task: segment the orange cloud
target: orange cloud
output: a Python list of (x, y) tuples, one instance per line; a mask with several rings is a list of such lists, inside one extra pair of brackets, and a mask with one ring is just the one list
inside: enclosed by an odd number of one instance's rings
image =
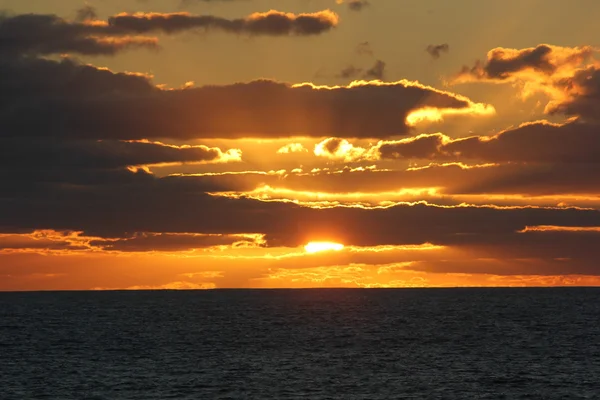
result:
[(277, 152), (279, 154), (285, 154), (303, 152), (308, 152), (308, 150), (300, 143), (290, 143), (278, 149)]
[(451, 79), (450, 83), (481, 82), (504, 83), (513, 83), (519, 87), (524, 98), (538, 92), (546, 94), (550, 99), (544, 111), (550, 114), (561, 113), (572, 116), (580, 116), (596, 121), (600, 105), (600, 92), (597, 84), (600, 79), (599, 63), (593, 56), (600, 50), (591, 46), (571, 47), (565, 47), (542, 44), (534, 48), (517, 49), (495, 48), (488, 53), (486, 61), (477, 61), (473, 67), (465, 66), (456, 76)]
[(333, 160), (348, 162), (353, 162), (374, 160), (378, 159), (378, 156), (374, 149), (367, 150), (367, 149), (352, 145), (347, 139), (333, 138), (333, 137), (324, 140), (316, 144), (314, 148), (314, 153), (316, 156), (323, 157)]
[(600, 226), (596, 227), (588, 227), (566, 226), (557, 226), (541, 225), (539, 226), (528, 226), (520, 232), (600, 232)]
[(584, 64), (591, 61), (596, 49), (590, 46), (576, 47), (565, 47), (541, 44), (533, 48), (516, 49), (506, 48), (496, 48), (489, 51), (485, 61), (477, 61), (473, 67), (464, 66), (462, 70), (451, 82), (460, 83), (476, 81), (501, 81), (536, 80), (540, 83), (544, 82), (544, 79), (570, 77), (574, 70)]
[(90, 289), (95, 291), (104, 290), (204, 290), (215, 289), (216, 285), (212, 282), (204, 283), (196, 283), (184, 281), (177, 281), (175, 282), (170, 282), (165, 284), (157, 285), (136, 285), (122, 288), (120, 287), (113, 287), (109, 288), (101, 287), (96, 287)]

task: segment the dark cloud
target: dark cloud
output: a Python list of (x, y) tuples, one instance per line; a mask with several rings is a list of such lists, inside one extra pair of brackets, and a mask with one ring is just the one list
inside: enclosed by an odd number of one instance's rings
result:
[(445, 44), (435, 45), (428, 45), (425, 50), (426, 51), (435, 59), (439, 59), (442, 53), (448, 53), (450, 48), (448, 44), (444, 43)]
[(265, 13), (254, 13), (244, 18), (230, 19), (210, 15), (196, 16), (185, 12), (168, 14), (154, 13), (119, 14), (109, 18), (107, 22), (97, 19), (93, 7), (87, 6), (77, 11), (77, 21), (69, 21), (58, 16), (49, 14), (0, 15), (0, 55), (5, 56), (74, 53), (89, 55), (111, 55), (125, 49), (137, 47), (157, 48), (157, 38), (138, 36), (139, 34), (160, 32), (170, 34), (193, 30), (209, 31), (214, 30), (238, 34), (282, 36), (303, 36), (320, 34), (330, 30), (338, 25), (338, 16), (330, 10), (300, 14), (286, 13), (272, 10)]
[(594, 51), (594, 47), (588, 46), (570, 48), (541, 44), (533, 48), (518, 49), (497, 48), (489, 50), (486, 61), (477, 61), (473, 67), (465, 66), (456, 78), (457, 81), (485, 80), (506, 80), (513, 79), (523, 72), (532, 71), (543, 76), (552, 76), (558, 69), (573, 68), (590, 59)]
[(363, 70), (362, 68), (355, 67), (354, 65), (350, 65), (340, 71), (340, 73), (336, 76), (340, 78), (351, 79), (353, 79), (359, 77)]
[(363, 42), (362, 42), (357, 45), (355, 50), (357, 54), (362, 55), (366, 55), (373, 56), (374, 54), (371, 44), (367, 41)]
[(43, 188), (44, 196), (40, 197), (35, 193), (13, 193), (0, 199), (0, 220), (5, 229), (48, 229), (82, 231), (93, 236), (120, 237), (128, 232), (197, 233), (226, 234), (257, 233), (266, 234), (269, 245), (298, 245), (321, 238), (336, 238), (349, 245), (416, 244), (427, 242), (442, 244), (469, 242), (471, 236), (507, 234), (535, 225), (600, 226), (600, 212), (587, 210), (525, 208), (507, 209), (464, 207), (448, 208), (419, 205), (413, 206), (400, 205), (384, 209), (339, 208), (315, 209), (287, 203), (262, 202), (257, 200), (220, 198), (204, 194), (204, 188), (192, 180), (172, 177), (159, 179), (137, 180), (129, 184), (86, 185), (79, 186), (50, 185)]
[(68, 60), (59, 61), (19, 59), (11, 62), (0, 62), (0, 89), (3, 95), (0, 101), (0, 123), (4, 128), (0, 133), (0, 137), (71, 137), (94, 139), (122, 139), (171, 138), (185, 139), (213, 137), (230, 138), (244, 137), (329, 136), (334, 133), (339, 136), (356, 137), (384, 137), (408, 133), (410, 129), (405, 119), (412, 111), (423, 107), (450, 108), (456, 112), (477, 113), (479, 108), (467, 98), (406, 81), (381, 84), (360, 84), (347, 87), (323, 88), (308, 84), (294, 85), (264, 80), (223, 86), (210, 86), (172, 90), (165, 90), (155, 87), (148, 78), (139, 74), (115, 73), (102, 69), (80, 65)]
[(427, 242), (438, 244), (466, 244), (513, 234), (527, 226), (547, 225), (568, 226), (600, 226), (600, 212), (595, 210), (524, 208), (501, 209), (490, 207), (438, 207), (422, 205), (399, 205), (385, 209), (337, 208), (316, 209), (285, 203), (215, 197), (204, 194), (194, 181), (177, 178), (163, 178), (141, 181), (126, 185), (86, 186), (80, 187), (57, 185), (46, 186), (43, 198), (34, 193), (3, 196), (0, 200), (0, 219), (4, 230), (25, 229), (47, 229), (83, 231), (91, 236), (121, 237), (129, 232), (195, 233), (226, 234), (254, 233), (265, 234), (268, 246), (298, 246), (313, 240), (337, 240), (348, 245), (419, 244)]
[[(385, 197), (370, 196), (371, 201), (379, 202), (383, 199), (412, 201), (419, 200), (427, 200), (435, 204), (459, 204), (465, 201), (460, 195), (479, 195), (492, 194), (526, 196), (559, 196), (551, 199), (530, 199), (524, 198), (520, 201), (509, 198), (499, 198), (489, 199), (484, 196), (478, 201), (471, 198), (470, 202), (502, 205), (533, 204), (555, 205), (560, 202), (563, 195), (578, 197), (577, 204), (595, 206), (600, 205), (600, 198), (593, 196), (587, 200), (584, 195), (600, 192), (600, 183), (593, 178), (600, 173), (600, 166), (596, 164), (523, 164), (519, 163), (489, 164), (471, 166), (459, 163), (448, 163), (392, 170), (353, 169), (349, 168), (296, 173), (274, 174), (255, 172), (193, 176), (186, 176), (210, 192), (251, 192), (260, 187), (283, 188), (296, 191), (300, 199), (319, 199), (318, 193), (328, 193), (332, 199), (342, 200), (345, 193), (379, 194), (384, 191)], [(331, 140), (326, 142), (335, 153), (339, 148), (341, 141)], [(269, 193), (271, 198), (288, 198), (290, 193)], [(436, 188), (436, 194), (429, 194), (422, 192), (423, 188)], [(410, 191), (396, 196), (392, 194), (406, 189)], [(301, 193), (316, 193), (312, 198)], [(351, 197), (345, 201), (361, 201)], [(410, 194), (413, 189), (417, 192)]]
[[(0, 15), (0, 54), (4, 59), (24, 54), (37, 55), (68, 53), (77, 53), (87, 55), (112, 55), (124, 49), (144, 47), (149, 48), (156, 48), (158, 41), (154, 38), (135, 36), (129, 36), (124, 32), (114, 32), (103, 25), (90, 24), (85, 22), (69, 22), (55, 15), (24, 14), (13, 16)], [(82, 14), (90, 14), (85, 9)]]
[(494, 136), (478, 136), (456, 139), (452, 139), (440, 133), (419, 136), (394, 142), (383, 143), (378, 146), (382, 159), (411, 158), (439, 160), (475, 160), (487, 162), (508, 162), (553, 163), (557, 164), (570, 163), (579, 163), (594, 164), (600, 162), (600, 137), (597, 124), (582, 123), (575, 121), (563, 125), (541, 122), (525, 124), (517, 128), (504, 131)]
[(545, 94), (550, 100), (546, 106), (544, 111), (549, 114), (563, 114), (569, 116), (580, 117), (581, 121), (596, 123), (600, 121), (598, 117), (600, 109), (600, 73), (598, 69), (598, 62), (592, 57), (599, 50), (591, 46), (571, 47), (562, 47), (542, 44), (534, 48), (516, 49), (495, 48), (490, 51), (485, 62), (479, 61), (472, 67), (466, 67), (454, 78), (453, 83), (474, 81), (503, 82), (512, 83), (521, 88), (524, 97), (537, 92)]
[(77, 10), (76, 15), (76, 20), (79, 21), (94, 20), (98, 18), (96, 11), (94, 7), (88, 4)]
[(217, 148), (212, 148), (205, 146), (173, 146), (160, 143), (142, 142), (128, 142), (111, 140), (107, 141), (94, 141), (78, 140), (66, 141), (40, 138), (34, 141), (30, 141), (23, 139), (0, 139), (0, 168), (7, 168), (11, 167), (20, 169), (43, 166), (47, 168), (113, 169), (121, 168), (129, 166), (139, 166), (174, 163), (200, 163), (233, 161), (239, 154), (235, 151), (224, 152)]
[(90, 246), (100, 247), (105, 250), (125, 252), (166, 251), (170, 252), (185, 251), (205, 248), (217, 246), (254, 246), (256, 243), (256, 239), (249, 236), (241, 235), (211, 235), (184, 233), (159, 233), (141, 232), (125, 238), (110, 240), (94, 240), (90, 241)]
[(196, 16), (185, 12), (177, 13), (142, 13), (130, 14), (124, 13), (109, 18), (109, 27), (132, 33), (147, 33), (159, 31), (170, 34), (197, 29), (208, 30), (214, 29), (237, 34), (264, 35), (278, 36), (287, 35), (303, 36), (320, 34), (330, 30), (338, 25), (338, 17), (334, 12), (327, 10), (312, 13), (292, 14), (272, 10), (264, 13), (254, 13), (245, 18), (235, 19), (228, 19), (209, 15)]
[(562, 78), (556, 81), (555, 86), (568, 94), (567, 98), (558, 101), (548, 106), (547, 111), (551, 114), (561, 113), (571, 116), (580, 116), (587, 121), (600, 122), (600, 71), (596, 66), (591, 66), (577, 71), (570, 77)]
[(361, 11), (366, 7), (370, 5), (369, 1), (365, 0), (347, 0), (348, 8), (353, 11)]
[(369, 79), (377, 79), (382, 80), (384, 79), (386, 63), (380, 60), (377, 60), (373, 66), (367, 70), (366, 70), (364, 74), (364, 78)]
[(376, 60), (375, 64), (371, 67), (367, 69), (355, 67), (354, 65), (350, 65), (342, 70), (336, 77), (347, 79), (376, 79), (383, 80), (385, 76), (385, 69), (386, 63), (381, 60)]

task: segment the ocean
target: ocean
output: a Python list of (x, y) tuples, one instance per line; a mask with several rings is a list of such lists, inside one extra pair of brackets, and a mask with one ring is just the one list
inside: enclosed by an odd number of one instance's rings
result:
[(43, 399), (330, 399), (600, 399), (600, 288), (503, 289), (352, 289), (164, 291), (50, 292), (0, 293), (0, 400)]

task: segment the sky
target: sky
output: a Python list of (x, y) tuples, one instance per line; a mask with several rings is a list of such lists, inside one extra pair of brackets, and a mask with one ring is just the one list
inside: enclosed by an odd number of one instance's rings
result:
[(467, 0), (209, 0), (0, 0), (0, 291), (55, 290), (269, 288), (344, 287), (591, 286), (600, 285), (600, 40), (593, 30), (600, 6), (597, 1), (540, 0), (491, 2)]

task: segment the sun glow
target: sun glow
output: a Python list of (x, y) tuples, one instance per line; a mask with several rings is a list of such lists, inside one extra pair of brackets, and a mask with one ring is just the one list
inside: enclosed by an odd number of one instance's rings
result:
[(345, 245), (331, 242), (309, 242), (304, 248), (307, 253), (314, 253), (326, 251), (339, 251), (343, 249)]

